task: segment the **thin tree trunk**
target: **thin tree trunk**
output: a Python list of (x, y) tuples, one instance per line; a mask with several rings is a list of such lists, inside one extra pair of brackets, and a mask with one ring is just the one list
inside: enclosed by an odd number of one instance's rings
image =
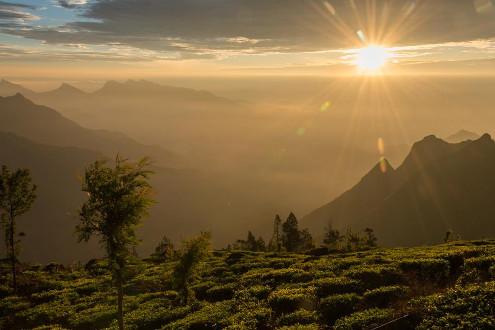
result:
[(118, 318), (119, 330), (124, 330), (123, 308), (123, 285), (122, 274), (119, 273), (118, 276), (117, 280), (118, 294)]
[(17, 289), (16, 270), (16, 255), (15, 250), (14, 229), (14, 221), (12, 213), (11, 212), (9, 222), (10, 220), (9, 230), (10, 256), (11, 265), (12, 277), (12, 281), (14, 293), (17, 293)]

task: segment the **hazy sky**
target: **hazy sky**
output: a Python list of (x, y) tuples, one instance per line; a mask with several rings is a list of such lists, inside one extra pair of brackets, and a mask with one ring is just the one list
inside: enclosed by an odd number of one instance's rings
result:
[(0, 2), (0, 68), (4, 77), (53, 76), (69, 74), (73, 77), (96, 78), (108, 75), (127, 77), (141, 76), (230, 74), (298, 73), (338, 74), (355, 72), (356, 50), (372, 44), (387, 47), (387, 64), (382, 70), (401, 72), (416, 65), (435, 71), (494, 73), (495, 64), (495, 0), (153, 0), (12, 0)]

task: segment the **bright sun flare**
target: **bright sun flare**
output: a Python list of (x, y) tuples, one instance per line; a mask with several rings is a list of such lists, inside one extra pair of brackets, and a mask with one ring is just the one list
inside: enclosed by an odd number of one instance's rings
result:
[(368, 47), (357, 50), (355, 64), (359, 69), (366, 71), (376, 71), (382, 68), (386, 64), (388, 60), (391, 56), (385, 47), (373, 45)]

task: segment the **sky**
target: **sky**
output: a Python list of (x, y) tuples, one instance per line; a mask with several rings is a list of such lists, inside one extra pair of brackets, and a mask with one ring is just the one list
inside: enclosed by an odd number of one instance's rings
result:
[(356, 64), (363, 48), (377, 46), (386, 50), (386, 65), (380, 67), (380, 72), (399, 73), (424, 71), (431, 72), (495, 74), (495, 0), (225, 0), (0, 0), (0, 69), (4, 77), (70, 77), (84, 79), (95, 79), (107, 76), (127, 78), (171, 75), (288, 74), (353, 74), (361, 70)]

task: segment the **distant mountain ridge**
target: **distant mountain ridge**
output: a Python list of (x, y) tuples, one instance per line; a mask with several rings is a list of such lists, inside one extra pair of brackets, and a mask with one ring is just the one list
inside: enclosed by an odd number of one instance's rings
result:
[(450, 143), (457, 143), (462, 142), (468, 140), (476, 140), (480, 138), (480, 136), (476, 133), (466, 130), (462, 129), (457, 132), (445, 138), (445, 142), (446, 141)]
[(2, 79), (0, 82), (0, 96), (11, 96), (20, 93), (34, 101), (40, 102), (54, 102), (52, 98), (56, 97), (73, 96), (90, 98), (93, 97), (113, 97), (117, 96), (126, 98), (139, 96), (140, 97), (153, 97), (166, 98), (169, 100), (184, 100), (191, 101), (212, 102), (221, 104), (234, 103), (234, 101), (221, 97), (215, 95), (211, 92), (180, 87), (163, 85), (145, 80), (129, 80), (122, 82), (111, 80), (103, 84), (102, 87), (93, 92), (86, 92), (67, 83), (63, 83), (55, 89), (43, 92), (37, 92), (6, 80)]
[(495, 207), (492, 206), (495, 193), (495, 143), (487, 133), (477, 140), (452, 144), (433, 136), (428, 136), (413, 145), (409, 154), (399, 168), (393, 169), (387, 162), (385, 171), (381, 170), (380, 164), (371, 170), (359, 183), (336, 199), (307, 215), (302, 221), (314, 231), (321, 231), (328, 222), (342, 230), (349, 228), (359, 230), (368, 227), (375, 229), (382, 244), (387, 245), (404, 245), (427, 244), (441, 241), (446, 231), (451, 230), (467, 239), (478, 238), (495, 235)]

